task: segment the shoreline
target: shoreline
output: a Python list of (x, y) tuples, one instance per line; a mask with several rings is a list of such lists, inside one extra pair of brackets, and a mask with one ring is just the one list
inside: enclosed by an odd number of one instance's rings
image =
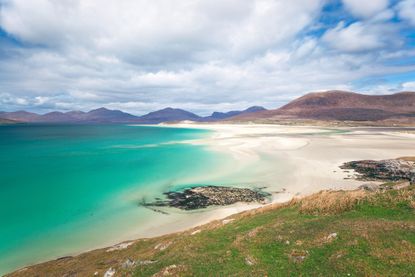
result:
[[(338, 166), (347, 161), (362, 159), (379, 159), (393, 157), (415, 155), (415, 143), (410, 141), (414, 134), (392, 134), (386, 131), (375, 133), (371, 131), (357, 130), (350, 128), (327, 128), (304, 126), (255, 125), (183, 124), (178, 124), (159, 127), (186, 128), (199, 128), (214, 131), (207, 138), (197, 139), (183, 142), (205, 146), (210, 150), (231, 155), (237, 163), (237, 167), (221, 169), (221, 171), (228, 171), (229, 175), (222, 176), (218, 173), (218, 178), (233, 180), (235, 185), (257, 179), (257, 183), (268, 185), (266, 191), (273, 193), (271, 203), (265, 205), (240, 203), (229, 206), (219, 207), (188, 213), (179, 219), (167, 220), (161, 220), (139, 233), (146, 233), (151, 235), (138, 235), (136, 231), (132, 231), (125, 239), (118, 238), (100, 246), (76, 252), (68, 255), (77, 255), (97, 249), (114, 246), (114, 241), (124, 241), (151, 238), (184, 231), (206, 224), (215, 220), (220, 220), (243, 211), (256, 209), (269, 205), (286, 202), (295, 197), (309, 195), (325, 189), (343, 190), (352, 190), (366, 182), (351, 179), (347, 179), (348, 173), (343, 172)], [(332, 153), (331, 148), (336, 149), (340, 146), (346, 149)], [(395, 147), (375, 146), (393, 143)], [(342, 151), (348, 152), (351, 148), (353, 153), (343, 155)], [(287, 190), (282, 193), (275, 193), (283, 189)], [(399, 144), (398, 139), (406, 145)], [(381, 153), (376, 149), (384, 149)], [(373, 137), (378, 139), (373, 143)]]
[[(399, 181), (391, 185), (389, 184), (385, 187), (380, 186), (375, 190), (369, 190), (365, 188), (361, 188), (354, 190), (327, 190), (300, 197), (296, 197), (288, 201), (281, 203), (269, 203), (256, 208), (235, 213), (224, 218), (218, 219), (181, 231), (170, 233), (166, 235), (147, 238), (141, 238), (122, 242), (109, 246), (85, 251), (80, 254), (72, 256), (67, 256), (28, 266), (10, 272), (11, 276), (29, 276), (26, 271), (33, 273), (38, 273), (37, 268), (41, 272), (50, 273), (51, 268), (55, 266), (61, 271), (65, 268), (63, 272), (81, 269), (73, 266), (81, 261), (90, 259), (95, 260), (95, 266), (101, 265), (101, 259), (106, 260), (111, 259), (111, 264), (118, 263), (117, 271), (128, 272), (136, 266), (140, 265), (147, 266), (159, 262), (158, 259), (133, 260), (121, 252), (135, 253), (134, 256), (140, 255), (137, 251), (135, 247), (143, 243), (150, 242), (151, 251), (155, 252), (160, 251), (170, 250), (170, 245), (175, 245), (178, 239), (187, 238), (221, 228), (230, 223), (230, 225), (239, 224), (241, 220), (263, 214), (282, 210), (288, 207), (299, 204), (299, 209), (308, 214), (318, 217), (320, 215), (331, 216), (340, 214), (351, 210), (360, 203), (359, 199), (367, 199), (373, 202), (372, 196), (381, 195), (393, 191), (403, 191), (404, 193), (397, 195), (398, 200), (409, 200), (403, 197), (413, 189), (408, 186), (401, 186)], [(100, 266), (99, 271), (93, 270), (95, 276), (101, 272), (108, 272), (113, 270), (113, 267), (106, 266), (104, 262), (104, 269)], [(254, 227), (248, 234), (249, 237), (255, 237), (258, 231), (261, 231), (261, 227)], [(331, 195), (338, 197), (340, 204), (333, 202)], [(337, 237), (337, 232), (328, 234), (327, 238)], [(284, 245), (290, 245), (290, 240), (285, 240)], [(296, 240), (295, 245), (302, 245), (300, 240)], [(284, 237), (279, 235), (277, 240), (281, 241)], [(332, 226), (328, 226), (331, 233), (333, 231)], [(106, 254), (113, 252), (114, 256)], [(273, 226), (281, 226), (274, 223)], [(71, 261), (76, 263), (71, 265)], [(385, 199), (394, 200), (387, 198), (381, 198)]]

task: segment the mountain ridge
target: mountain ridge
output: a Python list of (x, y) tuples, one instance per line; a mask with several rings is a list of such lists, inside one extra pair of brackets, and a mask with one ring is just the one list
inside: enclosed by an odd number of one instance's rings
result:
[(264, 111), (266, 110), (264, 107), (260, 106), (252, 106), (242, 111), (238, 111), (220, 112), (214, 112), (209, 116), (205, 117), (205, 120), (208, 121), (213, 121), (220, 120), (235, 116), (242, 114), (247, 114), (260, 111)]
[(407, 91), (384, 95), (367, 95), (348, 91), (332, 90), (321, 92), (311, 92), (295, 99), (279, 108), (268, 110), (259, 106), (253, 106), (241, 111), (215, 112), (208, 116), (200, 116), (194, 113), (181, 109), (169, 107), (140, 116), (136, 116), (119, 110), (111, 110), (103, 107), (86, 112), (78, 111), (61, 112), (55, 111), (43, 115), (20, 110), (15, 112), (0, 112), (0, 118), (20, 122), (67, 123), (121, 123), (154, 124), (185, 121), (204, 122), (263, 122), (267, 123), (278, 122), (296, 122), (304, 120), (329, 122), (334, 121), (357, 122), (371, 122), (377, 124), (391, 125), (396, 124), (415, 125), (415, 92)]
[(151, 112), (141, 116), (137, 116), (118, 110), (111, 110), (104, 107), (91, 110), (87, 112), (79, 111), (72, 111), (66, 112), (54, 111), (44, 114), (38, 114), (25, 111), (7, 112), (0, 112), (0, 118), (4, 118), (6, 120), (31, 123), (87, 123), (126, 123), (149, 124), (157, 124), (167, 122), (189, 121), (204, 122), (218, 121), (219, 120), (228, 118), (232, 116), (261, 110), (265, 110), (265, 108), (256, 106), (252, 106), (247, 109), (242, 111), (220, 112), (214, 112), (212, 115), (203, 117), (191, 112), (181, 109), (169, 107), (159, 110)]

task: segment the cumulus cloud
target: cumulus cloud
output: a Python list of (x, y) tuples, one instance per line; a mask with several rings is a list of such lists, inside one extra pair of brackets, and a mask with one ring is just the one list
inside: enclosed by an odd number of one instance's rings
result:
[(401, 86), (404, 91), (415, 91), (415, 81), (410, 81), (412, 82), (404, 82)]
[(398, 9), (399, 15), (402, 19), (409, 21), (412, 26), (415, 26), (415, 0), (403, 0), (405, 1), (401, 1), (398, 5)]
[(1, 25), (6, 31), (27, 42), (53, 47), (68, 48), (81, 48), (92, 49), (110, 57), (120, 58), (133, 63), (155, 65), (186, 60), (197, 61), (231, 57), (242, 58), (247, 54), (268, 49), (290, 39), (311, 22), (321, 6), (321, 0), (297, 0), (292, 2), (268, 0), (244, 1), (230, 0), (192, 1), (170, 0), (124, 0), (120, 1), (108, 0), (99, 1), (95, 0), (83, 1), (14, 0), (7, 1), (2, 10)]
[(388, 9), (389, 1), (387, 0), (371, 0), (367, 1), (357, 0), (343, 0), (343, 3), (347, 10), (357, 17), (367, 18), (372, 17), (380, 13), (386, 9), (387, 7)]
[[(335, 48), (347, 52), (358, 52), (379, 49), (388, 46), (395, 45), (400, 41), (393, 41), (394, 31), (392, 26), (384, 24), (374, 24), (359, 22), (353, 23), (347, 26), (344, 22), (340, 22), (336, 27), (327, 31), (323, 36), (323, 40)], [(387, 37), (386, 34), (390, 34)]]
[(121, 109), (137, 114), (168, 106), (185, 108), (205, 115), (215, 110), (240, 109), (253, 105), (264, 105), (269, 108), (277, 107), (306, 92), (327, 89), (353, 89), (353, 82), (361, 78), (410, 71), (412, 67), (387, 64), (390, 60), (412, 57), (410, 49), (398, 49), (402, 44), (397, 27), (389, 20), (391, 10), (381, 1), (360, 4), (360, 14), (352, 10), (353, 1), (345, 1), (345, 7), (360, 19), (347, 24), (342, 22), (331, 25), (323, 21), (325, 0), (254, 0), (250, 1), (224, 0), (61, 0), (0, 0), (0, 27), (8, 36), (0, 36), (0, 109), (69, 110), (86, 110), (102, 106)]

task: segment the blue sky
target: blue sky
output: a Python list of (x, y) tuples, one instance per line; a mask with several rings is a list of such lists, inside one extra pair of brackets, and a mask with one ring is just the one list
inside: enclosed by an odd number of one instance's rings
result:
[(252, 105), (262, 105), (268, 108), (275, 108), (307, 92), (337, 89), (348, 90), (370, 94), (382, 94), (415, 89), (415, 0), (334, 0), (147, 0), (0, 0), (0, 110), (27, 110), (41, 112), (56, 110), (86, 110), (103, 106), (139, 114), (169, 106), (182, 108), (205, 115), (217, 110), (242, 109)]

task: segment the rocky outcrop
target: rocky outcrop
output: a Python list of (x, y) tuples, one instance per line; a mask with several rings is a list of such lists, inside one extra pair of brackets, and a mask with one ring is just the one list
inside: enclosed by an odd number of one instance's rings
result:
[(233, 204), (239, 202), (254, 202), (265, 203), (269, 194), (262, 191), (253, 190), (245, 188), (238, 188), (218, 186), (202, 186), (198, 187), (193, 187), (180, 192), (171, 191), (165, 193), (167, 200), (161, 200), (159, 199), (154, 202), (148, 203), (142, 203), (142, 205), (152, 207), (156, 206), (163, 207), (163, 206), (174, 207), (185, 210), (191, 210), (205, 208), (209, 206), (224, 206)]
[(386, 160), (379, 160), (381, 161), (369, 160), (353, 161), (343, 164), (342, 169), (352, 169), (359, 174), (358, 178), (366, 180), (380, 180), (391, 181), (408, 180), (411, 184), (415, 184), (415, 162), (398, 159), (390, 159)]

